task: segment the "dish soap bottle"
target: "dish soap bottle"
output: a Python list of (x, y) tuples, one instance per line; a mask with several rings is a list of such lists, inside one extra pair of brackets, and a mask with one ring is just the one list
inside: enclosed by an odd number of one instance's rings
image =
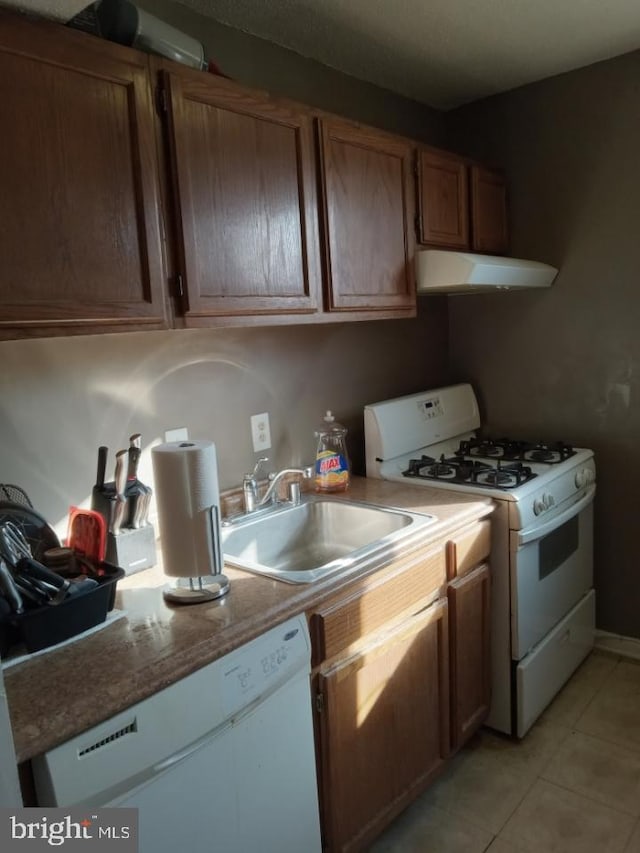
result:
[(315, 466), (315, 489), (319, 492), (337, 492), (344, 491), (348, 488), (350, 479), (350, 466), (345, 441), (347, 429), (336, 421), (329, 409), (324, 418), (323, 423), (314, 433), (318, 441), (317, 446)]

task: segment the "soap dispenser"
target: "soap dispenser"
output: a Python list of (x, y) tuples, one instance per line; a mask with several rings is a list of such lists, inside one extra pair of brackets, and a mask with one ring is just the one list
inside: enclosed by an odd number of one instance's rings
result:
[(331, 411), (328, 410), (321, 424), (314, 434), (317, 440), (317, 445), (315, 467), (315, 488), (317, 492), (339, 492), (344, 491), (348, 488), (350, 479), (350, 465), (345, 440), (347, 429), (336, 421)]

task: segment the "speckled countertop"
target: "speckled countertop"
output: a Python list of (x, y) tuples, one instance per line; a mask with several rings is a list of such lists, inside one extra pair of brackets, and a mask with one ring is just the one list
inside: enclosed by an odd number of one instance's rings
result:
[[(18, 762), (25, 761), (110, 717), (221, 656), (287, 618), (316, 606), (323, 599), (380, 567), (305, 585), (294, 585), (228, 568), (224, 570), (230, 580), (230, 593), (221, 601), (181, 607), (166, 605), (161, 592), (167, 580), (159, 566), (124, 578), (119, 584), (115, 607), (124, 610), (126, 615), (93, 634), (65, 646), (6, 669), (4, 675)], [(349, 491), (342, 498), (434, 514), (438, 521), (426, 528), (417, 544), (435, 543), (459, 527), (491, 512), (492, 499), (450, 491), (354, 477)]]

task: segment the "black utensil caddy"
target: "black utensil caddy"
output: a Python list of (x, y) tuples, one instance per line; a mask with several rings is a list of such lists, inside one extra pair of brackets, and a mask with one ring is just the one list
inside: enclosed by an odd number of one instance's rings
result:
[(23, 645), (28, 653), (32, 653), (69, 639), (105, 621), (108, 613), (114, 608), (117, 582), (126, 575), (123, 568), (104, 562), (99, 567), (105, 573), (95, 578), (99, 584), (87, 593), (66, 599), (57, 605), (46, 605), (25, 611), (24, 614), (7, 616), (0, 621), (0, 655), (5, 656), (15, 646)]

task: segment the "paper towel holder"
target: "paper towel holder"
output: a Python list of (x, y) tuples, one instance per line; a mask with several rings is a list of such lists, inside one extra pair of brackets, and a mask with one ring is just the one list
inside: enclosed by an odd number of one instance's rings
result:
[(215, 505), (208, 508), (209, 516), (214, 574), (202, 576), (176, 577), (171, 583), (163, 589), (163, 597), (167, 602), (175, 604), (194, 604), (219, 599), (225, 596), (229, 591), (229, 580), (222, 572), (224, 564), (221, 547), (220, 532), (220, 520), (219, 507)]

